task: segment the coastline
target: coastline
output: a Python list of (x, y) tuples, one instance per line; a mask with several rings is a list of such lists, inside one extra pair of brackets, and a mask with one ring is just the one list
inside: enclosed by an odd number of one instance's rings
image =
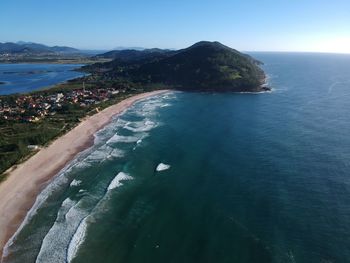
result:
[(40, 150), (40, 151), (10, 172), (5, 181), (1, 182), (0, 187), (0, 259), (2, 258), (4, 247), (8, 241), (14, 234), (24, 219), (27, 213), (33, 205), (38, 195), (58, 172), (63, 168), (79, 153), (92, 145), (94, 139), (93, 135), (111, 121), (112, 117), (121, 113), (137, 101), (149, 97), (163, 93), (168, 92), (168, 90), (158, 90), (144, 93), (133, 96), (107, 108), (100, 112), (83, 120), (80, 124), (67, 133), (55, 140), (48, 146)]

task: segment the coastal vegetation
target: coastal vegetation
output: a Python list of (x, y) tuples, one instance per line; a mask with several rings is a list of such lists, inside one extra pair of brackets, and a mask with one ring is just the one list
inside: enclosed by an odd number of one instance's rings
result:
[(25, 94), (17, 94), (0, 97), (0, 173), (3, 179), (6, 170), (32, 155), (38, 147), (44, 146), (54, 139), (62, 135), (77, 125), (84, 117), (95, 113), (130, 96), (152, 90), (167, 89), (174, 89), (188, 91), (234, 91), (255, 92), (269, 89), (262, 86), (265, 76), (259, 66), (260, 62), (249, 56), (216, 42), (200, 42), (188, 48), (176, 51), (172, 50), (151, 49), (140, 51), (113, 51), (91, 58), (93, 60), (114, 59), (111, 61), (84, 66), (81, 70), (91, 73), (87, 76), (82, 77), (57, 86), (53, 88)]
[[(264, 73), (259, 66), (262, 63), (249, 56), (241, 53), (218, 42), (212, 42), (202, 41), (193, 45), (188, 48), (176, 51), (154, 49), (142, 51), (109, 52), (99, 57), (110, 58), (114, 58), (113, 61), (105, 63), (98, 63), (84, 67), (83, 69), (99, 79), (115, 80), (126, 81), (143, 85), (148, 87), (155, 85), (163, 85), (169, 88), (183, 90), (219, 91), (252, 92), (264, 90), (267, 88), (262, 87), (265, 77)], [(126, 55), (132, 53), (131, 57)]]
[(83, 78), (58, 85), (54, 88), (23, 95), (16, 94), (14, 95), (0, 96), (0, 181), (6, 176), (5, 171), (12, 166), (21, 162), (35, 153), (36, 149), (30, 146), (45, 146), (55, 139), (73, 128), (85, 117), (93, 114), (109, 106), (117, 103), (131, 96), (148, 91), (141, 87), (111, 81), (107, 82), (91, 81), (85, 85)]

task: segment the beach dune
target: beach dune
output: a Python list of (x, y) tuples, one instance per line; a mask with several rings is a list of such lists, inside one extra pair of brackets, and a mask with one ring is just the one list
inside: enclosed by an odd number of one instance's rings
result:
[(93, 135), (111, 121), (112, 117), (120, 113), (137, 101), (144, 98), (166, 92), (168, 90), (160, 90), (139, 94), (126, 99), (117, 104), (113, 105), (90, 117), (88, 117), (72, 130), (56, 140), (47, 147), (43, 148), (36, 154), (10, 172), (7, 179), (0, 184), (0, 259), (2, 256), (4, 247), (6, 243), (16, 231), (24, 219), (28, 211), (33, 205), (37, 196), (56, 174), (76, 156), (80, 152), (93, 144)]

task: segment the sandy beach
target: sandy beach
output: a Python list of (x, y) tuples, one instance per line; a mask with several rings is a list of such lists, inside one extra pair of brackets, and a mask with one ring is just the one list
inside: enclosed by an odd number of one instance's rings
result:
[(6, 243), (15, 232), (22, 222), (28, 211), (33, 205), (37, 196), (56, 174), (76, 156), (80, 152), (93, 144), (93, 135), (111, 121), (112, 117), (120, 113), (137, 101), (141, 99), (162, 93), (167, 92), (167, 89), (139, 94), (124, 100), (119, 103), (109, 107), (98, 113), (92, 116), (87, 118), (76, 127), (61, 137), (56, 140), (47, 147), (43, 148), (39, 152), (23, 163), (19, 165), (9, 174), (7, 179), (0, 184), (0, 258), (2, 257), (3, 249)]

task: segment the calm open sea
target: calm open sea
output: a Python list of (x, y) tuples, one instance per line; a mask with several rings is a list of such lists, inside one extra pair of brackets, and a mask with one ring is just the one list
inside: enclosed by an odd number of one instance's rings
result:
[(77, 64), (4, 64), (0, 63), (0, 82), (4, 82), (6, 84), (0, 84), (0, 95), (3, 95), (17, 93), (25, 93), (44, 88), (49, 87), (68, 80), (80, 77), (86, 75), (81, 72), (73, 71), (73, 70), (82, 66), (83, 65)]
[(260, 94), (225, 94), (172, 92), (138, 102), (96, 135), (94, 146), (84, 152), (58, 175), (38, 198), (25, 223), (8, 248), (7, 262), (112, 262), (117, 263), (160, 262), (255, 262), (316, 262), (349, 262), (350, 258), (350, 56), (318, 54), (254, 53), (255, 57), (263, 61), (273, 92)]

